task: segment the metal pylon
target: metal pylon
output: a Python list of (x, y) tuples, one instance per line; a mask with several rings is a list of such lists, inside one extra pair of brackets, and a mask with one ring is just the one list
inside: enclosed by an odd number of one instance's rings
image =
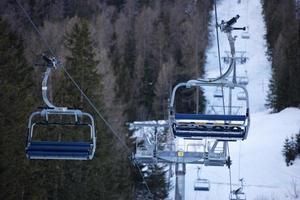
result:
[(186, 164), (184, 163), (176, 163), (175, 166), (176, 179), (175, 196), (175, 200), (184, 200), (185, 198), (185, 180), (186, 168)]

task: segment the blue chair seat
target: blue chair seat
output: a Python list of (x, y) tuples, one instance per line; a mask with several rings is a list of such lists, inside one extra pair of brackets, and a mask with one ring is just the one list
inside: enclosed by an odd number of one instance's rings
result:
[(26, 149), (26, 153), (28, 157), (34, 159), (34, 158), (45, 159), (52, 159), (56, 158), (57, 159), (61, 158), (62, 159), (72, 159), (87, 160), (90, 155), (91, 155), (93, 147), (93, 143), (89, 142), (70, 142), (50, 141), (32, 141), (34, 142), (30, 142)]

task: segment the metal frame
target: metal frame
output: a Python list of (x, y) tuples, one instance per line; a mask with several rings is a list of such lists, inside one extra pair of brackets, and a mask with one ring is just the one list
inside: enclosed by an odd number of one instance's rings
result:
[[(96, 138), (95, 123), (93, 118), (91, 114), (82, 111), (78, 109), (69, 109), (66, 107), (58, 107), (52, 104), (48, 98), (48, 79), (50, 75), (53, 68), (56, 68), (57, 62), (55, 58), (50, 59), (44, 56), (43, 57), (46, 62), (47, 62), (48, 66), (44, 75), (42, 83), (42, 94), (43, 100), (47, 107), (39, 111), (34, 112), (30, 115), (28, 123), (28, 132), (26, 148), (25, 147), (26, 154), (29, 159), (48, 159), (71, 160), (89, 160), (93, 158), (95, 152), (96, 146)], [(68, 125), (77, 126), (81, 125), (88, 126), (90, 131), (89, 130), (90, 136), (90, 146), (88, 149), (88, 156), (84, 157), (76, 155), (76, 150), (74, 155), (66, 156), (60, 155), (62, 156), (54, 155), (30, 155), (30, 150), (34, 142), (42, 142), (33, 140), (34, 132), (36, 126), (41, 124), (46, 125)], [(74, 116), (74, 122), (68, 122), (67, 124), (63, 124), (60, 122), (49, 122), (49, 117), (52, 116)], [(85, 118), (89, 121), (83, 124), (79, 123), (79, 118), (81, 119)], [(69, 145), (75, 144), (75, 146), (81, 142), (69, 142)], [(35, 121), (38, 117), (43, 119), (42, 121), (40, 120)], [(51, 144), (49, 145), (51, 149)], [(43, 152), (43, 150), (40, 151)]]
[[(247, 138), (248, 131), (250, 123), (249, 110), (249, 101), (247, 89), (242, 85), (237, 84), (225, 80), (216, 82), (204, 82), (197, 80), (191, 80), (185, 83), (180, 83), (175, 86), (172, 92), (169, 109), (169, 120), (170, 126), (174, 136), (183, 137), (182, 135), (186, 134), (186, 137), (192, 137), (204, 139), (202, 138), (208, 138), (224, 140), (238, 140), (242, 139), (243, 140)], [(228, 88), (231, 90), (234, 88), (238, 88), (242, 89), (245, 94), (246, 98), (245, 103), (246, 101), (246, 106), (245, 121), (241, 124), (235, 124), (237, 123), (232, 124), (230, 119), (226, 120), (225, 119), (221, 125), (222, 120), (210, 120), (209, 118), (206, 120), (193, 120), (189, 119), (183, 120), (176, 120), (176, 114), (174, 106), (176, 93), (179, 88), (182, 87), (188, 88), (193, 87), (202, 87), (207, 86)], [(191, 130), (182, 130), (180, 126), (179, 122), (184, 122), (192, 126), (186, 128)], [(200, 130), (193, 126), (198, 123), (202, 126), (207, 126), (210, 130)], [(241, 133), (237, 135), (237, 131), (230, 131), (231, 126), (236, 126), (241, 128)], [(226, 129), (223, 131), (215, 131), (211, 128), (217, 126), (221, 126)], [(180, 128), (177, 131), (176, 128)], [(206, 116), (209, 117), (209, 115)]]
[[(156, 130), (159, 127), (169, 128), (164, 124), (144, 124), (146, 128), (151, 126), (156, 129), (154, 129), (155, 141), (150, 141), (145, 134), (136, 140), (136, 149), (135, 154), (132, 155), (137, 162), (141, 164), (162, 163), (197, 164), (203, 164), (206, 166), (224, 166), (226, 163), (228, 155), (227, 152), (228, 141), (220, 141), (216, 140), (211, 147), (207, 146), (203, 144), (196, 144), (184, 146), (182, 148), (174, 143), (166, 143), (162, 144), (158, 147), (157, 135)], [(133, 123), (129, 125), (136, 130), (140, 128), (143, 128), (143, 123)], [(191, 147), (197, 147), (197, 150), (191, 150)], [(222, 144), (222, 148), (218, 148), (218, 144)]]
[[(43, 110), (32, 113), (29, 118), (28, 127), (28, 134), (27, 138), (26, 153), (30, 147), (32, 142), (36, 141), (32, 139), (34, 135), (34, 131), (36, 126), (40, 124), (42, 122), (34, 122), (34, 118), (42, 116), (41, 117), (45, 118), (44, 124), (47, 125), (48, 123), (48, 119), (49, 115), (58, 115), (60, 116), (65, 115), (69, 115), (74, 116), (75, 120), (75, 123), (69, 124), (67, 125), (72, 125), (77, 126), (82, 125), (87, 126), (89, 127), (90, 139), (92, 143), (91, 152), (88, 156), (88, 157), (84, 158), (80, 156), (76, 157), (77, 156), (69, 156), (71, 157), (65, 156), (31, 156), (27, 153), (27, 157), (30, 159), (50, 159), (71, 160), (89, 160), (93, 158), (95, 152), (96, 146), (96, 138), (95, 125), (93, 117), (88, 113), (83, 112), (79, 110), (68, 109), (66, 112), (56, 112), (55, 110), (43, 109)], [(81, 124), (77, 122), (79, 117), (81, 118), (86, 117), (90, 122), (85, 124)], [(49, 125), (51, 124), (50, 122)]]

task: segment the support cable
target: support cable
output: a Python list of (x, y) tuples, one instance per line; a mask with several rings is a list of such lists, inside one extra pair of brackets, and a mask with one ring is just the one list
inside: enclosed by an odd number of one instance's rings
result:
[[(78, 89), (81, 94), (87, 101), (89, 105), (90, 105), (100, 118), (106, 125), (111, 131), (112, 133), (126, 150), (129, 153), (131, 153), (131, 150), (121, 138), (117, 132), (111, 125), (104, 117), (91, 100), (84, 92), (80, 87), (78, 84), (69, 73), (65, 67), (60, 62), (60, 66), (76, 88)], [(18, 5), (21, 9), (28, 20), (31, 24), (34, 29), (37, 33), (40, 38), (53, 57), (56, 57), (53, 50), (52, 49), (47, 41), (43, 36), (40, 31), (27, 12), (18, 0), (15, 0)], [(145, 186), (151, 197), (152, 198), (153, 198), (153, 194), (152, 194), (143, 174), (141, 169), (134, 159), (133, 158), (133, 162), (137, 168), (143, 180), (143, 184), (145, 184)]]
[[(219, 35), (218, 29), (219, 25), (218, 27), (217, 9), (216, 0), (214, 0), (214, 4), (215, 18), (215, 24), (216, 32), (217, 44), (218, 54), (218, 58), (219, 68), (220, 76), (222, 76), (222, 70), (221, 61), (220, 52)], [(221, 86), (221, 87), (222, 95), (223, 112), (224, 116), (226, 114), (225, 109), (224, 91), (223, 86)]]

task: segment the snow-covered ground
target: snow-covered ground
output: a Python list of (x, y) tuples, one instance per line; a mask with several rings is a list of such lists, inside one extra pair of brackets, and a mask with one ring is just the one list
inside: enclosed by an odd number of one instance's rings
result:
[[(284, 139), (290, 134), (298, 132), (300, 125), (300, 110), (295, 108), (288, 108), (279, 113), (271, 114), (264, 112), (260, 112), (252, 114), (252, 123), (248, 139), (244, 141), (230, 144), (230, 155), (233, 161), (232, 168), (232, 183), (238, 184), (238, 178), (244, 178), (246, 186), (244, 190), (248, 200), (254, 200), (263, 197), (270, 200), (272, 199), (276, 200), (291, 199), (292, 191), (292, 180), (296, 181), (298, 185), (298, 191), (300, 195), (300, 160), (297, 160), (293, 166), (287, 167), (281, 152)], [(186, 199), (227, 200), (229, 195), (229, 173), (227, 167), (203, 167), (202, 173), (202, 177), (210, 180), (211, 184), (211, 188), (209, 192), (194, 192), (193, 187), (197, 171), (196, 170), (197, 166), (188, 164), (186, 178)], [(233, 189), (238, 187), (236, 184)]]
[[(238, 31), (233, 34), (237, 36), (236, 45), (236, 51), (246, 51), (246, 55), (249, 59), (244, 65), (237, 65), (237, 75), (242, 76), (247, 72), (249, 79), (248, 89), (250, 100), (251, 126), (247, 140), (240, 142), (230, 143), (230, 156), (233, 161), (232, 168), (232, 183), (238, 184), (239, 177), (245, 179), (245, 186), (244, 190), (248, 200), (276, 200), (293, 199), (293, 182), (297, 184), (297, 189), (300, 197), (300, 160), (298, 159), (293, 166), (287, 167), (281, 152), (283, 143), (285, 138), (299, 131), (300, 127), (300, 110), (296, 108), (288, 108), (278, 113), (270, 114), (264, 105), (268, 88), (268, 84), (270, 75), (270, 64), (267, 60), (265, 55), (266, 49), (266, 42), (264, 38), (265, 31), (260, 0), (241, 0), (240, 5), (237, 0), (220, 0), (217, 5), (219, 22), (223, 20), (227, 21), (238, 14), (241, 16), (235, 26), (237, 27), (248, 26), (249, 30), (250, 39), (246, 40), (241, 38), (242, 32)], [(225, 167), (202, 167), (202, 178), (210, 179), (211, 187), (209, 192), (202, 191), (200, 192), (193, 191), (193, 185), (197, 175), (197, 165), (187, 165), (186, 183), (185, 190), (185, 198), (189, 200), (193, 199), (218, 200), (228, 200), (230, 188), (229, 185), (229, 170)], [(217, 52), (217, 44), (213, 42), (212, 46), (207, 52), (206, 76), (211, 78), (219, 75)], [(228, 42), (225, 34), (219, 33), (220, 38), (221, 56), (225, 56), (224, 51), (229, 50)], [(211, 35), (214, 42), (215, 33), (213, 29), (215, 19), (213, 18)], [(213, 99), (208, 99), (211, 104), (221, 103)], [(227, 66), (223, 63), (223, 73)], [(233, 185), (233, 189), (236, 189), (239, 185)]]

